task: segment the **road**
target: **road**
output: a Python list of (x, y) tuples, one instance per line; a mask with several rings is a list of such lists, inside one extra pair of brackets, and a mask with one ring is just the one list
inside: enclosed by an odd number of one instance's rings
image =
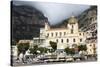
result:
[(67, 61), (63, 62), (59, 61), (60, 62), (45, 62), (41, 61), (43, 62), (37, 61), (38, 62), (34, 61), (32, 61), (28, 62), (30, 61), (25, 61), (25, 63), (19, 61), (19, 62), (15, 60), (13, 60), (13, 66), (25, 66), (36, 65), (49, 64), (53, 64), (66, 63), (71, 63), (84, 62), (89, 62), (96, 61), (96, 59), (92, 57), (93, 58), (89, 58), (86, 60), (78, 60), (71, 62), (65, 62)]

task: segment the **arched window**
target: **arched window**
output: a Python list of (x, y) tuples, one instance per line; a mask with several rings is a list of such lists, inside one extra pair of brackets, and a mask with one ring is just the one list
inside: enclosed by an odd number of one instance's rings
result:
[(69, 40), (69, 39), (66, 40), (68, 44)]
[(80, 42), (82, 42), (82, 39), (80, 39)]
[(58, 43), (58, 39), (56, 39), (57, 44)]
[(84, 36), (84, 33), (83, 34)]
[(63, 39), (61, 39), (62, 44), (63, 43)]
[(81, 35), (81, 33), (78, 34)]
[(73, 39), (73, 43), (74, 42), (77, 40)]

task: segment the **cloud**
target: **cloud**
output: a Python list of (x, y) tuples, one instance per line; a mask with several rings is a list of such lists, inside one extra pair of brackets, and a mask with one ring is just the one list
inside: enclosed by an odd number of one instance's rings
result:
[(73, 15), (77, 16), (78, 15), (84, 11), (85, 10), (89, 8), (90, 6), (91, 5), (86, 5), (72, 4), (68, 4), (56, 3), (42, 2), (27, 1), (20, 1), (16, 0), (18, 1), (14, 0), (13, 1), (13, 3), (17, 5), (29, 5), (34, 7), (43, 13), (48, 19), (50, 23), (51, 24), (55, 24), (60, 22), (64, 20)]

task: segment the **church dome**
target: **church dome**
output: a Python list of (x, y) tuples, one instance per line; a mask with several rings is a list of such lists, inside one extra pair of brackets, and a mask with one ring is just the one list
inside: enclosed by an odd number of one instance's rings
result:
[(73, 16), (71, 16), (68, 21), (68, 23), (73, 24), (77, 23), (79, 21)]

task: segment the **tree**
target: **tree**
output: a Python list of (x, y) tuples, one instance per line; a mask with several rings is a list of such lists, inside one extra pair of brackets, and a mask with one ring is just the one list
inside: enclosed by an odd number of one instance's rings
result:
[(70, 54), (70, 50), (69, 47), (68, 47), (63, 50), (67, 53), (65, 54)]
[(37, 55), (38, 54), (37, 49), (38, 51), (38, 46), (36, 44), (34, 47), (29, 49), (30, 50), (30, 54), (31, 52), (34, 56), (34, 54)]
[(38, 50), (39, 50), (41, 54), (46, 53), (47, 53), (48, 49), (44, 47), (39, 47)]
[(68, 54), (72, 54), (71, 55), (75, 54), (75, 52), (74, 48), (70, 48), (68, 47), (63, 50)]
[(40, 52), (41, 55), (44, 51), (44, 47), (39, 47), (38, 49)]
[(54, 52), (54, 49), (49, 49), (49, 52), (52, 53)]
[(18, 51), (18, 55), (21, 53), (25, 54), (25, 53), (29, 48), (29, 43), (20, 43), (18, 44), (17, 45)]
[(86, 51), (87, 49), (86, 45), (79, 45), (78, 48), (79, 51)]
[(75, 49), (73, 48), (70, 49), (70, 54), (73, 55), (75, 54)]
[(52, 41), (49, 42), (54, 51), (57, 49), (57, 43)]
[(44, 48), (44, 53), (47, 53), (48, 49), (49, 48)]
[(86, 52), (87, 48), (86, 45), (80, 45), (78, 46), (79, 52), (80, 56), (81, 54), (81, 59), (84, 59), (84, 57), (87, 53)]

